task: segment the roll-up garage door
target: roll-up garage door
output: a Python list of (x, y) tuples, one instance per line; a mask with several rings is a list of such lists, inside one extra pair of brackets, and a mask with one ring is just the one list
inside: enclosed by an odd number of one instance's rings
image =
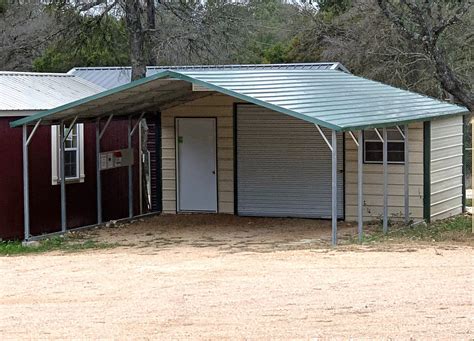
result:
[[(308, 122), (253, 105), (241, 104), (237, 106), (237, 209), (238, 215), (259, 216), (331, 218), (331, 152), (314, 125)], [(337, 139), (338, 160), (338, 217), (343, 218), (343, 138), (340, 132)], [(331, 131), (327, 129), (323, 129), (330, 142)]]

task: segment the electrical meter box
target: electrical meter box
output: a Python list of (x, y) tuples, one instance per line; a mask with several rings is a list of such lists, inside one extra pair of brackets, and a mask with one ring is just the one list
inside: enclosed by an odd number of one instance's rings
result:
[(128, 149), (123, 149), (111, 151), (104, 152), (100, 153), (100, 170), (105, 170), (133, 165), (134, 163), (133, 149), (132, 148)]

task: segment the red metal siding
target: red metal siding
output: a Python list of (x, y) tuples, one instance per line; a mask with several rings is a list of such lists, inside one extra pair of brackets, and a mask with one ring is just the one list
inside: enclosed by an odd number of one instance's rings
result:
[[(29, 149), (30, 208), (31, 234), (36, 235), (60, 230), (60, 186), (51, 184), (51, 129), (48, 125), (39, 128), (32, 140)], [(0, 118), (0, 239), (23, 238), (23, 192), (22, 169), (22, 133), (21, 129), (9, 127), (9, 122), (18, 118)], [(85, 179), (84, 183), (67, 184), (66, 188), (67, 196), (67, 224), (69, 228), (87, 225), (96, 223), (96, 217), (95, 124), (86, 124), (84, 130), (84, 153)], [(128, 178), (127, 167), (102, 172), (103, 210), (104, 221), (128, 216)], [(103, 151), (127, 147), (127, 120), (113, 121), (104, 135), (101, 147)], [(138, 133), (133, 140), (133, 144), (135, 151), (134, 180), (134, 212), (138, 214), (139, 204), (138, 141)]]
[(22, 230), (23, 223), (22, 208), (23, 195), (22, 188), (22, 133), (21, 129), (11, 129), (8, 124), (10, 120), (6, 119), (0, 118), (0, 237), (5, 238), (18, 237)]
[[(101, 179), (102, 183), (102, 197), (103, 217), (104, 221), (117, 219), (119, 218), (128, 217), (128, 169), (125, 167), (103, 171)], [(120, 121), (115, 121), (108, 127), (103, 136), (101, 143), (101, 150), (104, 151), (123, 148), (127, 148), (128, 144), (127, 134), (128, 128), (128, 120), (122, 120)], [(139, 214), (139, 187), (140, 183), (139, 178), (139, 135), (137, 130), (134, 135), (132, 141), (134, 149), (133, 185), (134, 193), (134, 214)], [(137, 122), (132, 121), (132, 126)]]

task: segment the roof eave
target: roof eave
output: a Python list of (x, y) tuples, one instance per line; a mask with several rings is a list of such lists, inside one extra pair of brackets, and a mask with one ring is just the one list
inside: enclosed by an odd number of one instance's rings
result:
[(462, 115), (466, 115), (470, 114), (469, 109), (462, 107), (460, 107), (461, 111), (457, 112), (452, 112), (444, 114), (438, 114), (437, 116), (418, 118), (419, 119), (402, 120), (394, 122), (389, 122), (377, 124), (361, 125), (354, 125), (341, 127), (339, 131), (344, 132), (352, 131), (365, 130), (379, 128), (399, 126), (416, 123), (436, 120), (445, 118), (448, 116), (450, 117)]

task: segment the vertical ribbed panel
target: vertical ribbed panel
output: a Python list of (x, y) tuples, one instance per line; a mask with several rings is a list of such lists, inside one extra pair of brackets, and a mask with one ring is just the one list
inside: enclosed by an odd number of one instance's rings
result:
[[(238, 190), (238, 215), (258, 216), (331, 218), (331, 152), (313, 124), (256, 106), (243, 104), (237, 106), (237, 168)], [(340, 170), (338, 180), (338, 216), (343, 218), (343, 141), (341, 133), (338, 137), (338, 169)], [(323, 129), (329, 140), (331, 135), (330, 129)]]
[(430, 205), (431, 220), (442, 219), (458, 214), (462, 213), (463, 184), (463, 119), (461, 115), (455, 117), (431, 121), (431, 135), (430, 140), (431, 144), (430, 159), (431, 200)]

